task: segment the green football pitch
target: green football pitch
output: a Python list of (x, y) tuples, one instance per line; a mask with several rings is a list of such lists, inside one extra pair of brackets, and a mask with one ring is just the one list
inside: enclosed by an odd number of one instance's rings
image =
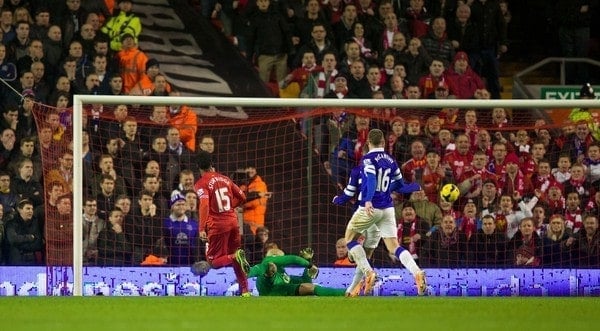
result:
[(341, 297), (254, 297), (250, 298), (230, 297), (84, 297), (47, 297), (39, 298), (3, 297), (0, 301), (3, 330), (58, 330), (62, 331), (79, 330), (87, 331), (138, 330), (205, 330), (209, 331), (226, 330), (387, 330), (461, 330), (537, 330), (552, 331), (592, 330), (600, 325), (600, 301), (596, 298), (511, 298), (363, 297), (349, 299)]

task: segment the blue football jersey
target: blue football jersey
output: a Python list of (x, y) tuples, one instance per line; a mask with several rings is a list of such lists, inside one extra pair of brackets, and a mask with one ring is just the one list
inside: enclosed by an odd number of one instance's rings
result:
[(402, 179), (402, 174), (394, 158), (385, 152), (383, 148), (373, 148), (370, 152), (363, 156), (361, 162), (362, 166), (361, 195), (360, 205), (364, 206), (365, 201), (371, 201), (374, 208), (382, 209), (386, 208), (393, 207), (393, 203), (391, 194), (392, 190)]

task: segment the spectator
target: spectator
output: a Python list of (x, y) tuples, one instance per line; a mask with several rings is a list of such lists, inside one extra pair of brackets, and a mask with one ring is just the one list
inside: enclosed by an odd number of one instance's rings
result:
[[(97, 94), (101, 94), (109, 89), (109, 83), (110, 79), (113, 75), (113, 73), (108, 71), (107, 67), (108, 63), (108, 59), (105, 55), (92, 53), (90, 57), (92, 60), (92, 69), (94, 74), (98, 75), (99, 83), (100, 84), (97, 91)], [(87, 76), (91, 73), (86, 73)]]
[[(554, 17), (558, 26), (558, 37), (562, 57), (587, 57), (590, 40), (590, 24), (593, 19), (593, 2), (581, 0), (575, 1), (561, 0), (555, 2), (555, 13)], [(566, 80), (566, 84), (576, 84), (588, 81), (589, 73), (585, 64), (573, 63), (567, 63)]]
[[(333, 36), (330, 24), (326, 19), (321, 10), (320, 1), (316, 0), (306, 1), (305, 8), (306, 10), (303, 17), (295, 17), (293, 25), (293, 38), (298, 41), (298, 45), (307, 45), (314, 36), (312, 34), (315, 25), (321, 25), (325, 30), (325, 35)], [(318, 58), (319, 63), (322, 58)]]
[(509, 265), (516, 266), (523, 266), (535, 267), (540, 265), (543, 251), (543, 248), (541, 239), (535, 231), (534, 221), (529, 217), (522, 219), (517, 233), (511, 239), (508, 243), (507, 252), (510, 255), (507, 257), (513, 260), (509, 262)]
[[(119, 175), (114, 167), (114, 160), (112, 156), (108, 154), (102, 154), (98, 159), (98, 171), (94, 175), (94, 180), (90, 184), (92, 185), (90, 189), (92, 196), (96, 196), (103, 190), (101, 187), (103, 180), (106, 174), (111, 177), (113, 181), (113, 189), (117, 195), (123, 194), (126, 192), (126, 188), (124, 179)], [(112, 207), (112, 203), (108, 205)]]
[(27, 136), (20, 139), (20, 148), (18, 154), (13, 154), (7, 168), (12, 174), (16, 174), (18, 170), (18, 167), (21, 161), (26, 158), (31, 160), (33, 164), (34, 169), (33, 178), (39, 182), (41, 181), (42, 177), (43, 168), (41, 159), (39, 154), (35, 152), (35, 148), (36, 136)]
[(345, 44), (348, 40), (352, 39), (354, 30), (354, 23), (358, 21), (357, 18), (357, 9), (355, 3), (348, 3), (343, 7), (343, 12), (339, 21), (333, 25), (333, 29), (335, 38), (334, 39), (337, 43), (337, 49), (342, 50), (346, 50), (347, 45)]
[[(459, 179), (459, 187), (464, 198), (470, 199), (474, 199), (481, 196), (483, 189), (483, 185), (491, 180), (493, 185), (497, 178), (496, 175), (488, 171), (485, 167), (487, 158), (484, 152), (479, 150), (474, 153), (470, 166), (467, 166)], [(491, 199), (491, 196), (487, 197)]]
[(409, 182), (422, 182), (422, 178), (423, 170), (426, 165), (426, 147), (422, 140), (413, 140), (410, 144), (410, 148), (411, 158), (402, 164), (401, 168), (405, 178)]
[(20, 198), (17, 194), (13, 193), (10, 189), (11, 185), (10, 186), (11, 180), (11, 174), (3, 170), (0, 170), (0, 205), (2, 205), (3, 211), (5, 215), (10, 215), (16, 210), (17, 204)]
[(424, 47), (432, 58), (443, 60), (445, 66), (447, 66), (452, 62), (455, 55), (455, 51), (447, 35), (446, 24), (446, 20), (442, 17), (437, 17), (433, 19), (431, 27), (428, 33), (421, 38), (420, 38)]
[(316, 63), (320, 64), (324, 67), (325, 65), (323, 61), (325, 55), (330, 53), (336, 56), (338, 51), (332, 41), (333, 39), (332, 33), (328, 30), (325, 24), (321, 23), (316, 23), (312, 26), (311, 35), (311, 39), (302, 45), (298, 51), (292, 67), (298, 67), (301, 63), (301, 58), (298, 58), (308, 50), (312, 50), (316, 59)]
[(35, 18), (35, 22), (30, 26), (30, 35), (32, 39), (36, 39), (41, 40), (46, 37), (50, 26), (51, 13), (48, 7), (42, 5), (36, 7), (34, 13)]
[[(352, 61), (350, 68), (350, 73), (347, 78), (349, 93), (353, 94), (359, 98), (368, 99), (372, 98), (372, 92), (370, 88), (369, 82), (365, 74), (366, 69), (364, 60), (360, 58)], [(349, 44), (349, 48), (352, 44)]]
[(60, 66), (60, 62), (63, 58), (63, 53), (64, 45), (62, 41), (62, 33), (61, 29), (59, 25), (51, 25), (48, 29), (46, 33), (40, 38), (43, 44), (43, 52), (45, 56), (47, 62), (51, 68), (57, 68)]
[(258, 175), (255, 167), (250, 166), (245, 169), (247, 182), (245, 185), (241, 185), (240, 187), (246, 195), (246, 200), (243, 206), (243, 217), (244, 223), (248, 224), (253, 234), (256, 234), (257, 229), (260, 227), (264, 227), (265, 223), (265, 218), (267, 207), (267, 202), (272, 196), (272, 192), (268, 191), (266, 183), (263, 181), (262, 177)]
[[(182, 191), (182, 195), (186, 198), (187, 205), (188, 203), (188, 208), (186, 211), (186, 215), (190, 221), (198, 222), (198, 211), (199, 213), (198, 206), (198, 197), (196, 193), (193, 189), (189, 190)], [(204, 245), (200, 245), (202, 246), (203, 249)]]
[(165, 245), (170, 250), (169, 259), (169, 264), (178, 265), (188, 266), (199, 260), (200, 254), (199, 235), (198, 223), (187, 218), (186, 211), (188, 207), (185, 197), (182, 195), (176, 195), (171, 197), (170, 204), (171, 211), (169, 216), (163, 221), (163, 234)]
[(143, 159), (144, 152), (148, 150), (148, 142), (143, 140), (143, 139), (138, 132), (138, 122), (133, 116), (128, 116), (123, 122), (121, 137), (123, 143), (121, 143), (121, 150), (124, 161), (122, 165), (124, 169), (119, 169), (120, 173), (127, 184), (128, 193), (131, 195), (133, 194), (132, 190), (136, 187), (136, 182), (141, 176), (141, 163)]
[[(412, 205), (415, 211), (417, 216), (422, 222), (426, 223), (424, 228), (429, 229), (435, 227), (439, 227), (442, 217), (442, 212), (440, 208), (437, 204), (432, 202), (427, 199), (427, 196), (423, 190), (417, 190), (419, 191), (412, 192), (410, 196), (409, 201)], [(403, 205), (399, 204), (395, 207), (396, 215), (401, 215)]]
[(481, 45), (479, 32), (479, 28), (471, 19), (471, 9), (469, 5), (465, 4), (458, 5), (456, 12), (456, 18), (448, 21), (448, 37), (456, 51), (460, 51), (467, 54), (467, 58), (471, 60), (470, 64), (472, 68), (474, 64), (472, 60), (480, 58), (478, 54), (481, 48)]
[(478, 218), (478, 212), (477, 207), (475, 203), (472, 199), (468, 199), (464, 204), (462, 213), (461, 217), (456, 219), (456, 224), (459, 232), (464, 234), (467, 240), (470, 241), (473, 236), (476, 232), (477, 228), (481, 226), (480, 221)]
[(446, 178), (446, 167), (440, 164), (441, 159), (439, 153), (436, 149), (431, 148), (426, 151), (426, 163), (422, 170), (420, 185), (427, 196), (428, 200), (436, 204), (439, 196), (439, 192)]
[(113, 207), (115, 203), (115, 199), (117, 195), (115, 187), (115, 181), (114, 177), (107, 173), (103, 173), (98, 175), (96, 181), (98, 188), (97, 193), (93, 195), (96, 199), (98, 207), (98, 213), (101, 218), (106, 219), (108, 218), (108, 214)]
[(335, 91), (335, 80), (338, 74), (337, 65), (337, 61), (335, 53), (331, 52), (327, 52), (322, 55), (321, 65), (323, 69), (322, 71), (312, 73), (305, 88), (301, 93), (301, 97), (314, 98), (322, 98), (328, 96), (330, 93)]
[(470, 56), (475, 71), (485, 78), (487, 87), (493, 99), (500, 99), (501, 87), (499, 81), (499, 72), (498, 55), (504, 54), (508, 50), (507, 45), (506, 23), (503, 17), (498, 0), (475, 0), (471, 5), (471, 18), (478, 27), (481, 48), (479, 54), (479, 58)]
[(397, 116), (392, 119), (390, 123), (391, 130), (389, 131), (386, 151), (391, 155), (398, 161), (403, 161), (403, 157), (409, 153), (408, 149), (408, 142), (406, 141), (407, 137), (405, 133), (405, 120), (401, 117)]
[(117, 208), (122, 211), (123, 219), (123, 224), (129, 226), (127, 225), (133, 224), (133, 217), (131, 211), (132, 201), (130, 197), (126, 195), (123, 194), (116, 197), (114, 204), (114, 208)]
[[(389, 89), (387, 92), (387, 98), (394, 99), (404, 99), (406, 98), (405, 91), (405, 84), (404, 79), (400, 76), (395, 74), (391, 76), (387, 82), (389, 83)], [(391, 55), (386, 55), (386, 60), (389, 56)]]
[(106, 86), (101, 90), (101, 94), (106, 95), (123, 95), (125, 94), (123, 90), (123, 78), (118, 74), (113, 73), (107, 78), (104, 79), (108, 81)]
[(497, 177), (503, 176), (506, 172), (505, 166), (506, 162), (506, 158), (508, 154), (508, 148), (505, 142), (499, 141), (495, 141), (492, 148), (492, 153), (493, 157), (489, 161), (487, 168), (490, 172), (494, 173)]
[(352, 40), (358, 45), (360, 53), (360, 57), (366, 59), (373, 60), (377, 58), (377, 50), (373, 46), (370, 39), (367, 35), (367, 30), (364, 23), (360, 21), (356, 21), (352, 26)]
[(132, 246), (130, 241), (123, 229), (123, 217), (122, 212), (118, 209), (113, 209), (108, 214), (108, 222), (106, 227), (99, 233), (98, 242), (98, 266), (130, 266), (131, 264)]
[(446, 72), (444, 62), (439, 59), (433, 59), (429, 67), (429, 74), (422, 76), (419, 80), (419, 87), (422, 92), (423, 90), (423, 98), (434, 98), (436, 89), (441, 86), (448, 89), (448, 93), (452, 95), (456, 94), (456, 89), (451, 81), (450, 81), (448, 72)]
[(183, 195), (183, 192), (189, 190), (193, 191), (195, 181), (194, 172), (188, 169), (183, 169), (179, 174), (179, 182), (174, 190), (173, 190), (170, 195), (171, 199), (174, 195), (178, 194)]
[(247, 49), (246, 54), (250, 62), (254, 62), (255, 49), (257, 50), (256, 59), (261, 80), (266, 83), (270, 81), (271, 74), (274, 70), (277, 83), (283, 80), (287, 73), (287, 54), (293, 50), (291, 34), (287, 25), (283, 18), (277, 11), (270, 8), (270, 0), (258, 0), (256, 2), (258, 9), (249, 19), (250, 23)]
[(60, 183), (66, 189), (65, 193), (69, 193), (73, 191), (73, 153), (70, 151), (65, 151), (59, 158), (59, 168), (51, 169), (47, 174), (45, 178), (46, 181), (56, 181)]
[(139, 17), (132, 12), (133, 4), (131, 0), (118, 0), (118, 10), (108, 20), (101, 29), (102, 32), (110, 37), (110, 47), (113, 51), (118, 52), (127, 47), (123, 43), (125, 40), (124, 36), (128, 35), (131, 36), (133, 44), (138, 44), (138, 38), (142, 30), (142, 25)]
[[(30, 29), (30, 24), (25, 21), (17, 21), (14, 26), (15, 34), (15, 38), (11, 42), (6, 44), (7, 46), (8, 57), (12, 59), (18, 63), (22, 57), (26, 56), (29, 46), (31, 42), (29, 35)], [(17, 67), (17, 68), (20, 73), (19, 66)]]
[(17, 174), (11, 181), (11, 191), (18, 195), (22, 199), (29, 199), (34, 206), (42, 205), (44, 201), (43, 193), (43, 189), (40, 183), (33, 178), (33, 165), (32, 161), (28, 159), (24, 159), (20, 163)]
[(455, 219), (452, 215), (445, 215), (442, 219), (440, 230), (433, 232), (431, 236), (424, 241), (420, 262), (423, 266), (438, 267), (463, 267), (468, 265), (470, 259), (468, 249), (469, 243), (465, 233), (459, 231), (457, 227)]
[(42, 231), (39, 226), (37, 221), (33, 216), (33, 204), (28, 199), (23, 199), (18, 203), (17, 212), (11, 220), (7, 221), (5, 226), (7, 255), (7, 265), (43, 265), (42, 256), (43, 242)]
[(581, 208), (581, 198), (579, 193), (575, 191), (566, 191), (565, 189), (566, 193), (566, 205), (564, 210), (565, 226), (570, 232), (574, 234), (583, 228), (583, 208)]
[(563, 183), (564, 192), (566, 197), (572, 192), (577, 193), (577, 197), (578, 203), (577, 208), (583, 209), (584, 204), (593, 196), (593, 190), (594, 190), (585, 173), (584, 166), (579, 163), (576, 163), (571, 166), (570, 174), (571, 172), (571, 178)]
[(428, 11), (424, 6), (424, 0), (410, 0), (410, 5), (406, 9), (404, 13), (404, 17), (406, 20), (410, 31), (410, 35), (414, 38), (420, 38), (425, 35), (429, 29), (429, 25), (431, 20), (431, 17)]
[(449, 77), (456, 89), (456, 97), (460, 99), (473, 99), (476, 90), (485, 88), (484, 84), (480, 77), (473, 71), (469, 65), (469, 60), (467, 54), (464, 52), (459, 52), (454, 56), (454, 60), (449, 70)]
[(142, 190), (151, 193), (153, 200), (157, 207), (157, 212), (161, 218), (167, 216), (169, 207), (168, 200), (163, 194), (163, 191), (160, 186), (161, 184), (160, 177), (153, 174), (145, 174), (141, 181), (142, 185)]
[(335, 267), (346, 266), (355, 266), (355, 264), (349, 260), (348, 253), (348, 249), (346, 243), (345, 238), (341, 238), (337, 240), (336, 245), (336, 259), (333, 264)]
[[(146, 69), (139, 79), (132, 88), (130, 92), (131, 95), (146, 95), (144, 96), (152, 95), (155, 89), (155, 80), (157, 76), (160, 72), (160, 64), (158, 60), (152, 58), (147, 61), (145, 65)], [(167, 83), (167, 88), (166, 90), (169, 94), (172, 90), (170, 84)]]
[(89, 59), (92, 59), (94, 55), (94, 42), (96, 35), (96, 31), (91, 24), (86, 23), (81, 26), (79, 33), (73, 39), (80, 42), (84, 56)]
[[(341, 19), (344, 8), (345, 2), (341, 0), (330, 0), (326, 3), (322, 3), (321, 7), (324, 14), (328, 21), (332, 26), (339, 22)], [(333, 36), (330, 37), (333, 39)]]
[(504, 234), (500, 233), (496, 230), (496, 222), (493, 216), (488, 214), (488, 215), (482, 217), (482, 224), (481, 229), (477, 230), (477, 234), (474, 238), (471, 249), (473, 253), (474, 265), (480, 267), (484, 267), (503, 266), (505, 261), (506, 247), (506, 240)]
[(46, 255), (47, 263), (53, 266), (62, 266), (71, 265), (73, 261), (73, 227), (72, 198), (70, 195), (66, 194), (58, 197), (56, 204), (56, 213), (47, 213), (45, 224)]
[(588, 214), (583, 218), (583, 228), (574, 237), (567, 240), (566, 245), (571, 247), (571, 251), (572, 261), (575, 266), (587, 268), (598, 268), (600, 265), (600, 237), (598, 229), (598, 218), (596, 215)]
[(308, 82), (310, 75), (314, 72), (319, 72), (323, 71), (323, 68), (316, 64), (316, 60), (315, 55), (312, 50), (305, 50), (303, 54), (301, 54), (302, 58), (300, 67), (296, 68), (286, 76), (283, 80), (279, 82), (281, 89), (287, 88), (290, 83), (296, 82), (299, 86), (299, 91), (302, 91), (306, 86)]
[(255, 233), (251, 231), (249, 224), (244, 224), (244, 249), (247, 255), (247, 258), (250, 264), (253, 265), (260, 263), (265, 254), (266, 245), (269, 240), (269, 228), (262, 226), (256, 228)]
[(165, 210), (159, 207), (155, 193), (145, 189), (142, 189), (137, 200), (138, 204), (133, 208), (132, 218), (133, 222), (124, 226), (125, 231), (130, 237), (133, 247), (133, 263), (136, 265), (140, 263), (150, 254), (154, 251), (162, 235), (163, 224), (162, 223), (166, 214)]
[(180, 172), (185, 169), (189, 169), (193, 171), (197, 171), (197, 165), (192, 160), (193, 156), (193, 152), (190, 150), (182, 143), (178, 129), (174, 127), (168, 128), (166, 136), (167, 140), (167, 152), (169, 156), (169, 165), (167, 169), (167, 173), (165, 175), (166, 181), (165, 185), (170, 189), (175, 186)]
[[(468, 109), (465, 113), (464, 122), (465, 120), (465, 133), (469, 138), (471, 142), (471, 148), (474, 152), (478, 150), (482, 150), (489, 159), (486, 162), (490, 161), (494, 159), (493, 150), (491, 144), (491, 137), (489, 133), (486, 129), (479, 128), (477, 124), (477, 113), (475, 109)], [(505, 160), (502, 157), (501, 160)]]
[[(170, 156), (167, 152), (167, 139), (163, 136), (155, 136), (152, 142), (151, 149), (146, 153), (144, 155), (145, 160), (152, 161), (156, 161), (159, 165), (160, 172), (160, 177), (164, 183), (167, 181), (166, 177), (168, 166), (169, 168)], [(163, 184), (165, 185), (164, 189), (169, 189), (172, 188), (168, 186), (168, 184)]]
[[(186, 105), (172, 105), (168, 107), (169, 112), (168, 121), (169, 125), (178, 129), (180, 134), (180, 138), (182, 142), (190, 151), (195, 152), (196, 150), (196, 138), (198, 126), (198, 117), (192, 108)], [(172, 96), (180, 96), (179, 92), (173, 91), (169, 94)]]
[(508, 239), (512, 239), (517, 231), (518, 231), (519, 225), (524, 218), (531, 218), (532, 216), (531, 209), (527, 207), (523, 201), (519, 202), (520, 211), (514, 211), (514, 202), (512, 196), (507, 194), (503, 194), (500, 196), (499, 209), (496, 211), (490, 210), (490, 200), (482, 197), (482, 217), (489, 214), (493, 215), (496, 222), (496, 229), (500, 232), (506, 234)]
[(98, 254), (98, 250), (97, 241), (100, 233), (106, 226), (106, 221), (98, 216), (97, 211), (98, 211), (96, 199), (91, 197), (84, 198), (83, 214), (82, 218), (83, 222), (82, 224), (83, 238), (82, 244), (83, 248), (83, 261), (84, 265), (96, 265)]
[(568, 239), (571, 237), (571, 232), (566, 227), (564, 218), (560, 215), (552, 215), (550, 219), (547, 232), (543, 238), (543, 257), (542, 262), (544, 267), (565, 268), (572, 267), (570, 253), (566, 244)]
[(145, 66), (148, 59), (145, 53), (138, 49), (136, 41), (131, 33), (126, 32), (119, 37), (121, 41), (121, 47), (116, 55), (117, 63), (118, 61), (119, 72), (123, 80), (123, 92), (128, 95), (130, 91), (141, 78), (146, 70)]
[(429, 229), (427, 223), (422, 221), (417, 215), (412, 203), (413, 202), (406, 202), (402, 207), (401, 216), (398, 220), (398, 240), (400, 245), (409, 252), (416, 261), (420, 260), (422, 242), (425, 238), (426, 234)]
[(103, 140), (109, 139), (113, 137), (117, 138), (123, 133), (124, 129), (124, 122), (128, 117), (128, 106), (124, 104), (117, 104), (112, 109), (112, 116), (108, 116), (101, 121), (98, 122), (98, 136), (101, 136)]
[(468, 167), (473, 161), (473, 154), (470, 149), (471, 145), (468, 135), (461, 134), (456, 137), (455, 140), (456, 149), (445, 154), (443, 158), (443, 163), (448, 165), (452, 171), (453, 178), (460, 179), (463, 174)]

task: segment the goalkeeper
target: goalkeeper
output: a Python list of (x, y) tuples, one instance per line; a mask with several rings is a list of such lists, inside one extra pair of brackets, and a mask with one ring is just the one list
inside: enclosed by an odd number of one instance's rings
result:
[[(293, 255), (284, 255), (283, 251), (276, 249), (272, 249), (267, 252), (267, 256), (258, 264), (251, 268), (247, 278), (256, 277), (256, 285), (260, 296), (306, 296), (310, 295), (323, 296), (344, 296), (346, 289), (340, 289), (320, 286), (312, 283), (312, 280), (318, 276), (318, 267), (311, 263), (313, 253), (312, 249), (307, 248), (300, 251), (301, 256)], [(287, 274), (285, 268), (289, 266), (296, 266), (305, 267), (302, 276), (292, 276)]]

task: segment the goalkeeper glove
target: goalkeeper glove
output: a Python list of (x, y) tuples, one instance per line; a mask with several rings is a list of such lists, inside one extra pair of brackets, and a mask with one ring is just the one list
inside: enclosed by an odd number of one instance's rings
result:
[(299, 252), (299, 256), (305, 259), (310, 262), (312, 262), (312, 259), (314, 255), (314, 252), (312, 248), (308, 247), (303, 249)]
[(319, 273), (319, 268), (315, 265), (311, 265), (307, 270), (307, 275), (312, 279), (316, 279)]

